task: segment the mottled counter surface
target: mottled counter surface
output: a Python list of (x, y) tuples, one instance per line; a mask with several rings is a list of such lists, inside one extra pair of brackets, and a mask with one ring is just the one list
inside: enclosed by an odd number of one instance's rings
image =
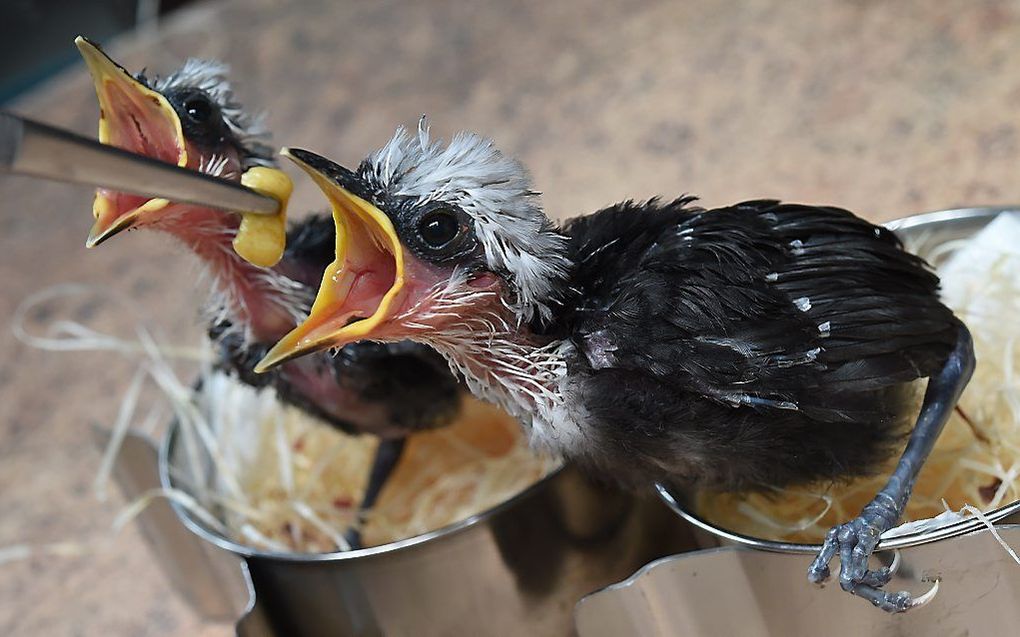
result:
[[(666, 3), (504, 2), (487, 5), (446, 2), (298, 3), (262, 0), (204, 4), (180, 13), (156, 35), (131, 37), (109, 47), (127, 66), (166, 72), (186, 56), (214, 56), (231, 63), (243, 101), (266, 110), (277, 141), (318, 150), (348, 164), (387, 139), (394, 126), (430, 113), (435, 133), (447, 136), (461, 126), (485, 132), (530, 166), (553, 216), (575, 215), (624, 198), (695, 193), (711, 206), (759, 196), (842, 205), (875, 220), (964, 204), (1020, 203), (1020, 5), (1007, 2), (866, 1)], [(100, 460), (89, 431), (90, 422), (110, 423), (135, 365), (105, 353), (48, 353), (29, 348), (14, 339), (9, 328), (16, 305), (35, 290), (66, 282), (100, 285), (129, 299), (133, 306), (86, 302), (63, 314), (125, 334), (139, 317), (175, 343), (195, 343), (201, 331), (196, 316), (195, 266), (155, 236), (119, 237), (94, 252), (82, 248), (90, 219), (88, 190), (3, 177), (0, 187), (0, 547), (76, 540), (93, 548), (83, 557), (36, 557), (0, 565), (0, 635), (229, 635), (225, 626), (200, 626), (163, 580), (133, 527), (109, 540), (109, 524), (123, 503), (114, 491), (107, 503), (96, 502), (90, 485)], [(97, 106), (82, 64), (15, 105), (19, 111), (84, 132), (95, 131)], [(309, 182), (301, 180), (295, 209), (321, 205)]]

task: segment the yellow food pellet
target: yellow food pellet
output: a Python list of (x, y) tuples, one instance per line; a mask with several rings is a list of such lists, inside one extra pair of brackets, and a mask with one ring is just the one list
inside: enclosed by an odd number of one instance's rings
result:
[(242, 184), (260, 193), (277, 199), (280, 203), (280, 211), (275, 215), (242, 214), (241, 224), (233, 241), (233, 246), (238, 255), (250, 263), (262, 267), (273, 267), (282, 257), (286, 243), (286, 207), (293, 189), (293, 182), (283, 171), (273, 168), (257, 166), (250, 169), (243, 174), (241, 180)]

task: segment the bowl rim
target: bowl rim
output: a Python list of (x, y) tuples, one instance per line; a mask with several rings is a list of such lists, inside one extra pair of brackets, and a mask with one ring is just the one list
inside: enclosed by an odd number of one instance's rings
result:
[(938, 223), (954, 223), (989, 217), (994, 217), (1005, 212), (1020, 212), (1020, 205), (999, 205), (995, 206), (973, 206), (943, 209), (910, 215), (883, 222), (881, 225), (895, 232), (921, 226), (925, 226)]
[[(533, 497), (568, 468), (570, 463), (561, 461), (560, 465), (531, 485), (499, 504), (464, 519), (430, 531), (385, 544), (348, 551), (335, 551), (323, 553), (293, 553), (258, 549), (224, 537), (194, 518), (187, 509), (172, 498), (169, 502), (176, 516), (187, 529), (199, 537), (223, 549), (242, 557), (292, 563), (306, 563), (339, 562), (385, 556), (390, 554), (406, 552), (413, 548), (432, 544), (461, 534)], [(158, 456), (158, 468), (160, 483), (164, 489), (178, 489), (170, 475), (170, 458), (179, 430), (179, 423), (174, 420), (160, 442)]]
[[(685, 506), (685, 498), (675, 496), (668, 487), (657, 483), (655, 487), (660, 499), (674, 512), (693, 525), (716, 536), (746, 547), (782, 553), (817, 553), (822, 547), (822, 543), (801, 543), (772, 540), (747, 535), (718, 526), (704, 519)], [(947, 524), (934, 529), (917, 531), (880, 540), (874, 551), (902, 549), (947, 539), (988, 528), (984, 521), (976, 517), (972, 517)], [(990, 524), (994, 524), (1020, 511), (1020, 499), (983, 514)]]
[[(791, 553), (816, 553), (822, 548), (822, 543), (802, 543), (770, 540), (740, 533), (714, 524), (704, 519), (687, 506), (687, 499), (676, 495), (668, 486), (656, 482), (655, 489), (660, 499), (674, 512), (693, 525), (718, 537), (743, 546), (774, 552)], [(938, 224), (954, 224), (995, 217), (1004, 212), (1020, 212), (1020, 205), (976, 206), (945, 209), (898, 218), (881, 224), (894, 232)], [(986, 523), (980, 519), (973, 517), (928, 530), (918, 531), (881, 540), (875, 550), (879, 551), (901, 549), (947, 539), (987, 528)], [(1020, 511), (1020, 499), (983, 514), (991, 525)]]

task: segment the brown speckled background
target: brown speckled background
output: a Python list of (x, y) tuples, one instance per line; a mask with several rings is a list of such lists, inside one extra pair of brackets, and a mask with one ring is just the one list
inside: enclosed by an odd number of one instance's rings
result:
[[(869, 0), (702, 2), (517, 2), (481, 3), (239, 0), (201, 4), (179, 14), (155, 35), (131, 37), (109, 47), (128, 67), (167, 71), (187, 56), (214, 56), (231, 63), (244, 102), (267, 110), (277, 141), (317, 150), (349, 164), (386, 139), (397, 123), (414, 123), (421, 113), (431, 114), (435, 133), (446, 135), (462, 126), (487, 133), (530, 166), (553, 216), (576, 215), (623, 198), (696, 193), (710, 206), (768, 196), (845, 206), (876, 221), (959, 204), (1020, 204), (1020, 4), (994, 1)], [(88, 253), (82, 246), (90, 220), (88, 189), (0, 177), (0, 545), (109, 538), (108, 525), (123, 501), (96, 502), (90, 487), (99, 459), (87, 425), (111, 421), (134, 366), (109, 354), (56, 354), (29, 349), (15, 340), (8, 329), (15, 306), (34, 290), (62, 282), (101, 284), (132, 299), (138, 312), (175, 342), (194, 343), (201, 333), (195, 315), (194, 265), (158, 237), (132, 233)], [(84, 557), (37, 558), (0, 565), (0, 635), (226, 635), (228, 626), (200, 626), (155, 569), (137, 533), (131, 527)], [(90, 83), (81, 65), (14, 105), (19, 112), (93, 134), (97, 115)], [(108, 330), (126, 330), (135, 319), (107, 304), (85, 303), (70, 314)], [(321, 205), (310, 185), (302, 180), (294, 209)]]

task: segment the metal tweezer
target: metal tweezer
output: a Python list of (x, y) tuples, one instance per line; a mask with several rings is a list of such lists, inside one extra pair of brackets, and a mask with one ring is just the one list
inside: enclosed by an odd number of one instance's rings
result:
[(0, 111), (0, 172), (10, 172), (61, 181), (102, 187), (148, 197), (162, 197), (176, 202), (197, 204), (231, 211), (270, 215), (279, 212), (278, 201), (239, 184), (126, 151), (76, 134)]

